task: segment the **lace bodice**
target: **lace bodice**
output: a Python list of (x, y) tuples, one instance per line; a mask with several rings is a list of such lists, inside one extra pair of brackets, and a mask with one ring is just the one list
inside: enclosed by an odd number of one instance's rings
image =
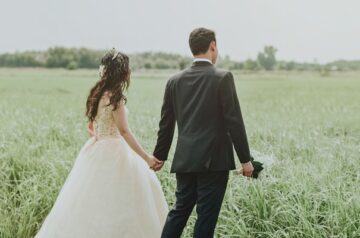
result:
[(95, 118), (94, 125), (95, 135), (96, 133), (97, 138), (118, 137), (120, 136), (120, 133), (117, 127), (113, 117), (113, 106), (111, 105), (107, 106), (107, 105), (109, 101), (108, 97), (104, 96), (100, 101), (97, 114)]

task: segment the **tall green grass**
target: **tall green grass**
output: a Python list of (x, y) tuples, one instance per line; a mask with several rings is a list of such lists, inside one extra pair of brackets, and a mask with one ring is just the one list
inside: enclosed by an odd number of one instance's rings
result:
[[(274, 156), (276, 160), (272, 167), (265, 170), (260, 179), (256, 180), (247, 179), (233, 173), (230, 178), (228, 188), (216, 232), (216, 237), (267, 237), (271, 238), (290, 237), (332, 237), (345, 238), (360, 237), (360, 73), (339, 73), (323, 79), (315, 73), (278, 73), (236, 74), (238, 92), (251, 148)], [(84, 103), (89, 89), (97, 78), (97, 72), (84, 70), (73, 71), (34, 69), (0, 69), (0, 238), (22, 238), (33, 237), (51, 208), (80, 148), (87, 138), (84, 111)], [(164, 86), (171, 72), (138, 72), (134, 74), (128, 97), (129, 118), (132, 129), (147, 150), (152, 151), (155, 142)], [(174, 201), (175, 180), (173, 175), (169, 174), (170, 160), (162, 171), (158, 173), (168, 202), (171, 206)], [(194, 212), (182, 237), (191, 237), (196, 215)]]

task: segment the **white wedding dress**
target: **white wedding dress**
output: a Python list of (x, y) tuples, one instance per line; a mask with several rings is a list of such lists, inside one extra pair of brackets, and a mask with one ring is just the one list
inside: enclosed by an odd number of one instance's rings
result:
[(82, 148), (68, 177), (53, 207), (35, 238), (159, 238), (168, 212), (168, 207), (159, 182), (154, 172), (150, 170), (146, 162), (135, 153), (121, 136), (113, 118), (111, 106), (105, 107), (104, 96), (99, 104), (98, 114), (94, 123), (95, 132), (97, 136), (89, 139)]

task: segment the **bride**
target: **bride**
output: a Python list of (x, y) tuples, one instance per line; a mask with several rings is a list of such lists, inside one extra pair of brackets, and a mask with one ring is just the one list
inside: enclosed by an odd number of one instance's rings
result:
[(89, 119), (89, 131), (92, 136), (81, 149), (73, 167), (52, 209), (45, 220), (36, 238), (86, 238), (97, 237), (110, 238), (114, 237), (119, 238), (156, 238), (160, 237), (168, 209), (160, 184), (154, 172), (150, 169), (162, 163), (152, 156), (146, 153), (136, 140), (128, 126), (124, 92), (128, 87), (130, 78), (129, 59), (126, 55), (113, 49), (104, 55), (101, 68), (100, 79), (91, 90), (86, 103), (87, 110), (86, 114)]

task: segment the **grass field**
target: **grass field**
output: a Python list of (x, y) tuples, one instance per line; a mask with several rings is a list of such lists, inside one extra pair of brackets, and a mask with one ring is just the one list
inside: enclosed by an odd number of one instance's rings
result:
[[(294, 72), (290, 73), (268, 73), (236, 74), (237, 87), (251, 148), (257, 151), (274, 156), (277, 161), (257, 180), (250, 180), (232, 173), (216, 232), (216, 237), (292, 237), (332, 237), (345, 238), (360, 237), (360, 73), (354, 72), (338, 73), (322, 78), (317, 73)], [(74, 71), (35, 69), (0, 69), (0, 238), (22, 238), (33, 237), (52, 205), (73, 163), (80, 148), (87, 138), (84, 104), (89, 88), (97, 79), (97, 71), (83, 70)], [(172, 72), (135, 72), (132, 76), (132, 83), (128, 95), (129, 121), (134, 132), (147, 151), (152, 151), (155, 141), (164, 87), (167, 79)], [(171, 206), (174, 201), (174, 176), (169, 173), (170, 161), (158, 175), (161, 181), (168, 202)], [(183, 237), (191, 237), (196, 213), (189, 221)]]

